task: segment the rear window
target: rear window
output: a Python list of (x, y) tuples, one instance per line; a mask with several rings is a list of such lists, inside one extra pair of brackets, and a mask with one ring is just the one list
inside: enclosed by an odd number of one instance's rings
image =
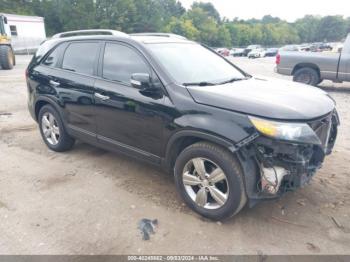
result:
[(41, 43), (41, 44), (34, 56), (36, 61), (39, 61), (51, 48), (55, 46), (55, 45), (59, 40), (60, 39), (56, 39), (52, 40), (47, 40)]
[(62, 64), (62, 69), (63, 69), (75, 72), (89, 75), (93, 75), (94, 69), (94, 64), (97, 53), (99, 49), (99, 43), (92, 42), (88, 42), (84, 43), (80, 42), (81, 43), (71, 43), (66, 50), (64, 56)]
[(66, 45), (61, 44), (52, 51), (46, 58), (43, 63), (43, 65), (49, 66), (52, 67), (58, 67), (59, 58), (60, 58), (65, 46)]

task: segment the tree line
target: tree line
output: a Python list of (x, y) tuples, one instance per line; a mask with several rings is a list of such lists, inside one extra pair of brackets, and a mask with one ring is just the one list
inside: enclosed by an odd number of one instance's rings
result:
[(260, 19), (241, 20), (237, 18), (230, 20), (222, 17), (211, 3), (194, 2), (190, 9), (186, 10), (178, 0), (0, 0), (0, 12), (27, 15), (41, 16), (45, 18), (46, 31), (49, 36), (59, 32), (82, 29), (103, 28), (119, 30), (127, 33), (148, 32), (169, 32), (182, 35), (194, 40), (199, 41), (213, 47), (220, 47), (245, 46), (251, 44), (259, 44), (267, 46), (275, 46), (311, 42), (329, 42), (342, 40), (350, 30), (350, 19), (342, 16), (327, 16), (323, 17), (308, 15), (291, 23), (276, 17), (267, 15)]

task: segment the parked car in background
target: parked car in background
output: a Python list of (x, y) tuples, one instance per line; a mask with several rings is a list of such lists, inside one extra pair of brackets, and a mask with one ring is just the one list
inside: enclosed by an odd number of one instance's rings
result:
[(325, 79), (332, 80), (337, 82), (346, 81), (350, 81), (350, 33), (345, 41), (344, 46), (339, 53), (329, 52), (323, 53), (301, 52), (280, 51), (276, 58), (277, 70), (278, 73), (286, 75), (293, 75), (293, 80), (302, 83), (315, 86)]
[(230, 55), (236, 57), (240, 57), (244, 55), (244, 48), (232, 48), (230, 51)]
[(286, 45), (282, 47), (278, 50), (281, 51), (301, 51), (301, 47), (298, 45)]
[(332, 50), (332, 46), (328, 43), (318, 42), (319, 43), (315, 43), (311, 44), (310, 49), (311, 52), (315, 52), (330, 51)]
[(266, 53), (265, 49), (259, 48), (260, 49), (255, 49), (248, 53), (248, 58), (260, 58), (265, 57)]
[(259, 45), (249, 45), (249, 47), (248, 45), (246, 49), (245, 47), (244, 54), (242, 55), (247, 56), (248, 56), (249, 53), (254, 50), (257, 49), (261, 48), (261, 46)]
[(299, 50), (297, 51), (310, 51), (312, 45), (307, 43), (304, 43), (299, 45)]
[(332, 48), (331, 52), (340, 53), (342, 50), (344, 46), (344, 44), (342, 43), (333, 43), (331, 44)]
[(333, 47), (332, 46), (330, 43), (322, 43), (319, 48), (323, 51), (331, 51)]
[(273, 57), (277, 55), (278, 51), (278, 48), (268, 48), (267, 50), (266, 48), (265, 55), (265, 56), (269, 57)]
[(219, 48), (215, 50), (217, 51), (216, 52), (221, 55), (224, 56), (229, 56), (230, 54), (230, 50), (226, 48)]
[(163, 34), (151, 35), (130, 35), (114, 31), (109, 34), (91, 35), (67, 37), (62, 35), (44, 42), (32, 59), (26, 71), (29, 112), (38, 125), (43, 141), (49, 149), (58, 152), (69, 151), (77, 139), (108, 150), (120, 152), (163, 168), (173, 176), (176, 187), (184, 202), (197, 213), (214, 220), (221, 220), (237, 214), (248, 202), (250, 207), (263, 200), (269, 200), (308, 184), (325, 159), (332, 151), (337, 136), (338, 119), (335, 103), (326, 92), (288, 81), (251, 76), (209, 48), (189, 40)]

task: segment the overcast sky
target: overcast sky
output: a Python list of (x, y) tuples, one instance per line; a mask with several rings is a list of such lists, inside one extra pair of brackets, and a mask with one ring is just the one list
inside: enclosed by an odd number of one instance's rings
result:
[[(324, 16), (327, 15), (344, 15), (344, 17), (350, 17), (350, 0), (244, 0), (246, 1), (238, 0), (197, 0), (204, 2), (211, 2), (219, 12), (222, 17), (226, 17), (230, 19), (237, 17), (244, 19), (255, 18), (259, 18), (269, 14), (273, 16), (277, 16), (290, 22), (294, 21), (298, 18), (300, 18), (307, 14), (320, 15)], [(189, 8), (194, 0), (179, 0), (185, 8)]]

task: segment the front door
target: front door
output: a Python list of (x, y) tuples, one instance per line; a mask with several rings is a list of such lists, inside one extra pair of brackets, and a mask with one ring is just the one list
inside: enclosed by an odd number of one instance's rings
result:
[[(150, 160), (159, 161), (158, 157), (160, 152), (164, 126), (162, 112), (164, 99), (163, 92), (151, 95), (147, 94), (143, 94), (141, 90), (134, 87), (130, 84), (130, 78), (133, 73), (148, 73), (155, 78), (151, 68), (142, 55), (135, 49), (129, 46), (123, 44), (107, 42), (105, 46), (103, 54), (101, 58), (101, 79), (97, 79), (95, 83), (95, 96), (98, 136), (99, 141), (104, 144), (116, 147), (124, 152), (147, 158)], [(154, 82), (160, 82), (154, 79)]]

